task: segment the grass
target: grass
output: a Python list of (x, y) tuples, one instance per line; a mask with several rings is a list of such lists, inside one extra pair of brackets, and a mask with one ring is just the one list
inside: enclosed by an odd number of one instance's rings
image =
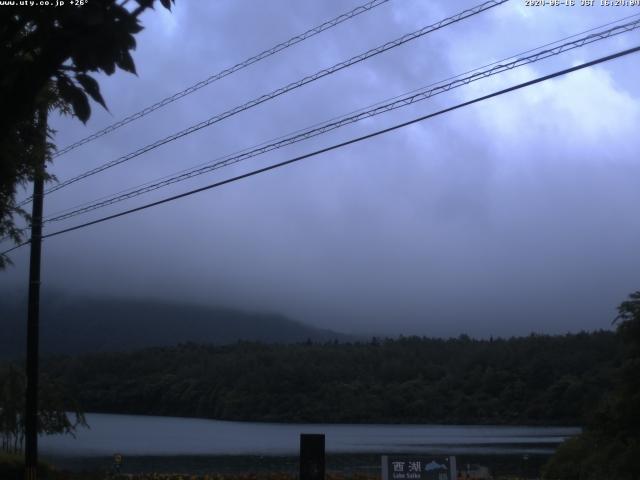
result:
[[(54, 466), (44, 461), (40, 463), (38, 480), (298, 480), (298, 457), (260, 457), (239, 455), (235, 456), (184, 458), (186, 457), (125, 457), (121, 475), (113, 474), (113, 459), (109, 457), (99, 457), (88, 461), (65, 463), (57, 459), (49, 459)], [(524, 465), (521, 456), (458, 456), (458, 468), (463, 468), (466, 463), (477, 463), (489, 466), (496, 480), (517, 480), (539, 478), (540, 467), (547, 460), (546, 456), (531, 456)], [(380, 480), (379, 455), (342, 454), (327, 456), (327, 471), (326, 480)], [(23, 455), (0, 454), (0, 480), (23, 480)]]

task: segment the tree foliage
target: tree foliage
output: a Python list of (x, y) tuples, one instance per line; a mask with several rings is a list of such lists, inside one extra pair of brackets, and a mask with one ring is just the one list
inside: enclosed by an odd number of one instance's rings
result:
[(50, 375), (68, 386), (87, 411), (118, 413), (188, 416), (234, 420), (301, 422), (360, 422), (514, 424), (582, 424), (586, 413), (594, 407), (610, 380), (610, 373), (615, 367), (618, 341), (611, 331), (560, 336), (532, 336), (512, 339), (474, 340), (467, 337), (447, 340), (412, 337), (346, 344), (309, 342), (291, 345), (272, 345), (245, 343), (219, 347), (191, 344), (167, 348), (155, 348), (129, 353), (109, 353), (48, 359), (44, 368)]
[[(26, 217), (26, 213), (16, 205), (15, 196), (17, 188), (32, 180), (38, 169), (42, 156), (41, 143), (42, 133), (36, 119), (38, 109), (51, 105), (42, 98), (53, 92), (57, 98), (52, 104), (64, 105), (85, 124), (91, 113), (89, 98), (106, 108), (98, 83), (92, 75), (97, 72), (113, 74), (118, 68), (135, 74), (135, 65), (130, 52), (137, 46), (134, 36), (143, 29), (139, 21), (140, 14), (154, 5), (154, 0), (135, 0), (132, 8), (125, 8), (128, 1), (101, 0), (84, 2), (81, 6), (68, 4), (57, 8), (39, 5), (6, 7), (0, 8), (0, 72), (0, 159), (0, 238), (7, 236), (19, 242), (24, 234), (15, 226), (15, 217)], [(174, 0), (159, 0), (165, 8), (169, 8)], [(6, 265), (7, 258), (0, 256), (0, 269)]]
[(621, 365), (615, 374), (614, 389), (604, 400), (592, 416), (588, 425), (583, 434), (565, 443), (547, 465), (544, 477), (551, 479), (584, 480), (602, 480), (606, 479), (633, 480), (640, 478), (640, 465), (637, 461), (640, 457), (640, 291), (635, 291), (619, 308), (617, 333), (622, 341), (623, 358)]
[[(22, 451), (25, 432), (24, 420), (26, 379), (24, 371), (13, 365), (9, 364), (0, 368), (0, 450), (10, 453)], [(43, 376), (40, 383), (38, 417), (38, 433), (47, 435), (54, 434), (69, 434), (73, 435), (77, 427), (87, 425), (83, 414), (76, 403), (61, 386), (59, 382), (52, 381), (49, 377)], [(72, 411), (71, 417), (65, 412)]]

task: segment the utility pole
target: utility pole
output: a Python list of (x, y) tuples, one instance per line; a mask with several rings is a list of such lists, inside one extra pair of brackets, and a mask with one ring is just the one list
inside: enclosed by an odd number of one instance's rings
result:
[(47, 105), (39, 109), (37, 122), (42, 135), (41, 156), (34, 172), (32, 207), (28, 301), (26, 371), (27, 377), (25, 423), (25, 480), (37, 480), (38, 450), (38, 386), (39, 364), (39, 320), (40, 286), (41, 254), (44, 176), (47, 144)]

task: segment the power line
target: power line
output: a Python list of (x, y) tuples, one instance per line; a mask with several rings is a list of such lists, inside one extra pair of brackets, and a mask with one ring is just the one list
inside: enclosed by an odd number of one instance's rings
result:
[[(602, 28), (616, 24), (628, 19), (640, 16), (640, 14), (633, 14), (591, 28), (559, 39), (549, 43), (517, 53), (501, 59), (447, 78), (393, 97), (385, 99), (369, 105), (312, 125), (262, 142), (235, 152), (231, 154), (220, 157), (212, 161), (208, 161), (192, 167), (130, 187), (102, 197), (60, 210), (50, 216), (56, 216), (103, 200), (110, 199), (121, 194), (127, 193), (136, 189), (152, 185), (163, 180), (169, 179), (181, 174), (193, 171), (202, 167), (207, 166), (224, 158), (228, 158), (234, 155), (238, 155), (268, 144), (311, 129), (384, 104), (385, 103), (402, 98), (404, 96), (418, 92), (428, 88), (498, 64), (506, 61), (559, 43)], [(8, 236), (1, 238), (0, 242), (10, 237)], [(19, 231), (24, 232), (29, 228), (26, 228)]]
[[(191, 168), (144, 183), (98, 199), (68, 208), (51, 215), (44, 222), (59, 221), (131, 198), (229, 165), (308, 138), (310, 131), (320, 126), (325, 132), (330, 122), (341, 121), (335, 128), (346, 125), (345, 120), (350, 116), (363, 113), (373, 116), (383, 112), (365, 112), (381, 106), (386, 107), (385, 102), (404, 101), (415, 93), (423, 94), (426, 89), (442, 84), (447, 81), (494, 66), (495, 68), (463, 80), (450, 88), (456, 88), (465, 84), (499, 73), (504, 70), (535, 62), (564, 52), (638, 28), (640, 21), (632, 21), (555, 47), (545, 51), (538, 51), (543, 48), (558, 44), (563, 41), (639, 16), (639, 13), (621, 18), (519, 53), (411, 91), (405, 94), (394, 97), (311, 126), (276, 138), (220, 158), (215, 163), (207, 162)], [(526, 58), (517, 58), (531, 52), (538, 52)], [(517, 59), (506, 65), (500, 65), (509, 59)], [(432, 90), (431, 96), (443, 92)], [(363, 117), (357, 116), (352, 121), (359, 121)], [(413, 103), (426, 99), (417, 98)], [(304, 138), (299, 138), (299, 134), (305, 134)], [(0, 241), (7, 240), (9, 236), (0, 239)]]
[[(317, 123), (305, 128), (294, 131), (243, 149), (234, 153), (220, 157), (213, 161), (208, 161), (186, 169), (130, 187), (102, 197), (60, 210), (50, 215), (50, 218), (104, 200), (113, 198), (117, 196), (143, 187), (150, 186), (157, 182), (172, 178), (183, 173), (191, 172), (220, 160), (249, 151), (295, 134), (300, 133), (325, 124), (366, 110), (403, 97), (403, 96), (418, 92), (435, 85), (458, 78), (464, 75), (481, 70), (519, 56), (524, 55), (561, 42), (620, 22), (628, 19), (640, 16), (640, 14), (633, 14), (621, 18), (562, 38), (531, 49), (508, 56), (501, 59), (430, 84), (400, 95), (395, 96), (358, 109), (322, 122)], [(1, 242), (9, 238), (9, 236), (5, 236), (0, 241)], [(28, 229), (22, 229), (21, 233)]]
[[(507, 2), (510, 0), (490, 0), (481, 4), (444, 19), (434, 24), (427, 26), (344, 61), (305, 77), (297, 81), (254, 99), (244, 104), (231, 109), (181, 131), (166, 137), (126, 155), (83, 173), (54, 186), (44, 192), (48, 194), (58, 190), (78, 181), (98, 173), (132, 159), (158, 147), (212, 125), (243, 111), (251, 108), (319, 79), (351, 66), (379, 54), (421, 37), (427, 34), (483, 12), (489, 9)], [(19, 205), (29, 202), (29, 198)]]
[[(111, 200), (123, 194), (131, 193), (145, 187), (151, 187), (165, 180), (173, 179), (185, 174), (195, 173), (204, 167), (208, 167), (216, 163), (222, 163), (223, 159), (229, 159), (234, 156), (247, 153), (269, 144), (312, 129), (373, 108), (415, 93), (420, 92), (426, 89), (463, 76), (501, 63), (559, 43), (632, 18), (640, 16), (640, 14), (633, 14), (559, 39), (545, 44), (501, 59), (430, 84), (394, 97), (389, 98), (330, 119), (260, 143), (204, 163), (131, 187), (121, 190), (117, 192), (58, 211), (50, 215), (49, 219), (81, 208), (95, 204), (104, 200)], [(626, 25), (616, 26), (612, 30), (627, 26)], [(618, 34), (612, 33), (610, 37)], [(4, 237), (1, 241), (10, 237)]]
[(53, 156), (59, 157), (85, 144), (110, 133), (163, 107), (227, 76), (232, 74), (320, 33), (388, 2), (390, 0), (373, 0), (351, 10), (293, 37), (243, 61), (229, 68), (223, 70), (181, 91), (163, 99), (153, 105), (149, 106), (82, 139), (63, 148)]
[[(288, 165), (293, 163), (356, 143), (432, 118), (459, 109), (549, 80), (555, 78), (640, 51), (640, 45), (632, 48), (606, 56), (572, 67), (565, 69), (482, 96), (423, 116), (340, 143), (311, 152), (285, 161), (265, 167), (237, 176), (157, 201), (88, 222), (46, 234), (41, 238), (48, 238), (80, 229), (153, 207), (237, 181)], [(3, 255), (30, 242), (26, 242), (0, 254)]]
[(345, 116), (336, 121), (329, 121), (317, 127), (299, 131), (292, 135), (283, 137), (271, 143), (265, 143), (252, 150), (246, 150), (238, 154), (234, 154), (212, 164), (187, 170), (173, 176), (169, 176), (155, 183), (149, 183), (124, 193), (116, 194), (106, 198), (97, 200), (45, 219), (46, 223), (60, 221), (148, 193), (163, 187), (201, 175), (280, 148), (323, 134), (341, 127), (425, 100), (439, 94), (500, 73), (545, 59), (617, 35), (631, 31), (640, 27), (640, 19), (586, 36), (528, 56), (519, 58), (507, 63), (498, 63), (486, 70), (476, 69), (476, 73), (445, 84), (436, 83), (404, 96), (396, 97), (389, 103), (379, 104), (375, 107), (350, 116)]
[(5, 255), (17, 249), (30, 243), (30, 240), (28, 240), (18, 244), (11, 248), (0, 253), (0, 257)]

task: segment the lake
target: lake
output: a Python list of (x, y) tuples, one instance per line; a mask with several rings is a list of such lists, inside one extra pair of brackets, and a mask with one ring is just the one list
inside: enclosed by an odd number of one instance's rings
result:
[(166, 456), (216, 456), (233, 455), (294, 456), (298, 454), (300, 433), (325, 433), (327, 454), (422, 453), (521, 455), (548, 455), (565, 439), (580, 432), (579, 428), (557, 427), (479, 426), (391, 425), (356, 424), (286, 424), (235, 422), (185, 418), (102, 414), (86, 414), (90, 429), (80, 429), (75, 438), (59, 435), (40, 437), (40, 450), (45, 457), (107, 457), (117, 452), (127, 456), (139, 457)]

